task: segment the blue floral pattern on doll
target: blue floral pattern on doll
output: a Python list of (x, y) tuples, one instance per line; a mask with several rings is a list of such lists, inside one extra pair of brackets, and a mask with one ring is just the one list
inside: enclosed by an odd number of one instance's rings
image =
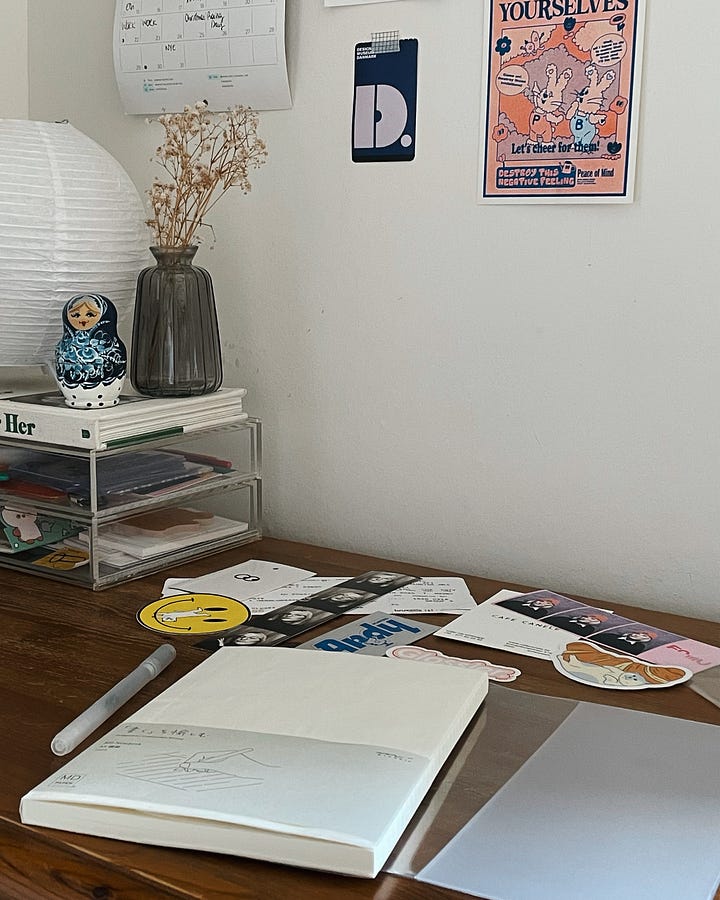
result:
[(64, 306), (62, 315), (63, 335), (55, 350), (55, 368), (57, 380), (69, 406), (104, 406), (117, 404), (127, 366), (126, 348), (117, 333), (117, 311), (109, 299), (99, 294), (83, 294), (72, 297)]

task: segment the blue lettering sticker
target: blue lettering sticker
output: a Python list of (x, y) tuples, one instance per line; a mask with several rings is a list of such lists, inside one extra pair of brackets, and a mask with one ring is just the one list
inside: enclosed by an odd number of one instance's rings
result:
[(312, 649), (335, 652), (352, 652), (375, 655), (383, 655), (393, 646), (409, 644), (435, 632), (439, 626), (431, 625), (415, 620), (379, 612), (342, 626), (324, 634), (320, 637), (300, 645), (300, 649)]

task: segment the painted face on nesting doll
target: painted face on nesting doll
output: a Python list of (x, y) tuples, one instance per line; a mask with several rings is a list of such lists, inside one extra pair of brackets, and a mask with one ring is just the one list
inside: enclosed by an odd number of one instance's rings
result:
[(68, 310), (68, 320), (71, 326), (76, 330), (85, 331), (89, 330), (95, 326), (100, 319), (101, 313), (100, 307), (91, 300), (85, 297), (75, 305)]
[(55, 375), (67, 406), (82, 408), (96, 408), (117, 405), (126, 372), (127, 352), (117, 333), (117, 312), (111, 300), (100, 294), (82, 294), (69, 298), (62, 310), (63, 335), (55, 347)]

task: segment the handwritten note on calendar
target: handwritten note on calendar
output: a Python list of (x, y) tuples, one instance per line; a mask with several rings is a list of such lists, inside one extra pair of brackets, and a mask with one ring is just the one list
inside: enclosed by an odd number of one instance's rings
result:
[(121, 99), (126, 113), (147, 115), (179, 111), (199, 100), (206, 100), (212, 110), (222, 110), (240, 103), (258, 110), (285, 109), (291, 106), (284, 42), (285, 0), (116, 0), (113, 42), (115, 70)]

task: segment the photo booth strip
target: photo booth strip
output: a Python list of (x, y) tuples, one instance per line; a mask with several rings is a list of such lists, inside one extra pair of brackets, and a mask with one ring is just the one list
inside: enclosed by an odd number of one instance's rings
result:
[(420, 576), (412, 576), (394, 572), (373, 570), (347, 580), (334, 587), (322, 590), (271, 612), (253, 616), (241, 626), (225, 632), (220, 636), (202, 640), (193, 646), (211, 652), (225, 646), (271, 646), (280, 644), (319, 625), (336, 618), (365, 603), (419, 580)]

